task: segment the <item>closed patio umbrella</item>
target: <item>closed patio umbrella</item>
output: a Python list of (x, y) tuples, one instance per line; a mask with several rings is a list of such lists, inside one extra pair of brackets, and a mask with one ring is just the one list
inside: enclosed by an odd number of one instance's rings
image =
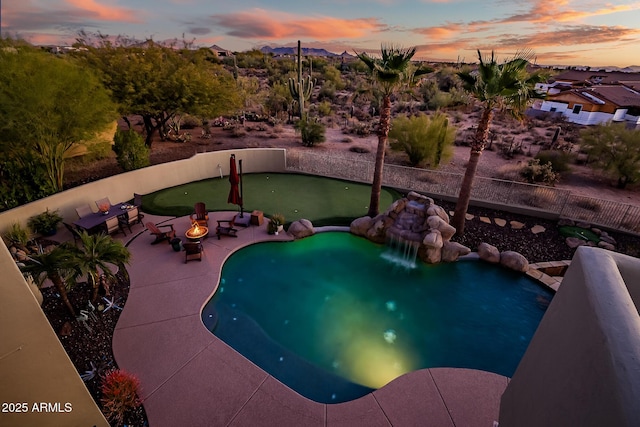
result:
[(230, 158), (230, 175), (229, 173), (230, 190), (228, 198), (228, 203), (239, 205), (240, 207), (241, 217), (243, 213), (242, 197), (239, 190), (240, 176), (239, 178), (236, 162), (235, 155), (232, 154)]

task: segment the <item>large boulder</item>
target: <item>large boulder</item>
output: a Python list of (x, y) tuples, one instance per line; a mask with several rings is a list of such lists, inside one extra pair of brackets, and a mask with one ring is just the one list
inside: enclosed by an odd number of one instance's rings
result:
[(428, 248), (437, 249), (442, 248), (443, 244), (443, 239), (441, 233), (437, 230), (433, 230), (425, 236), (423, 240), (422, 244)]
[(357, 218), (351, 222), (350, 227), (350, 233), (360, 236), (365, 236), (373, 224), (372, 218), (368, 216)]
[(519, 272), (526, 272), (529, 268), (529, 264), (527, 260), (524, 256), (517, 252), (513, 251), (505, 251), (500, 254), (500, 264), (506, 267)]
[(448, 224), (450, 223), (449, 217), (447, 213), (442, 207), (438, 205), (432, 204), (427, 210), (427, 215), (432, 216), (437, 216), (441, 218)]
[(445, 241), (443, 243), (441, 258), (442, 262), (452, 262), (456, 261), (461, 256), (467, 255), (472, 251), (467, 247), (457, 242)]
[(310, 220), (305, 219), (301, 219), (296, 221), (292, 222), (287, 231), (290, 234), (296, 239), (307, 237), (313, 235), (315, 232), (312, 224)]
[(499, 263), (501, 258), (499, 250), (494, 246), (484, 242), (483, 242), (478, 245), (477, 251), (480, 259), (492, 263)]
[(449, 240), (455, 234), (456, 230), (453, 226), (450, 225), (444, 220), (439, 216), (432, 215), (428, 217), (427, 222), (430, 230), (438, 230), (441, 234), (443, 240)]

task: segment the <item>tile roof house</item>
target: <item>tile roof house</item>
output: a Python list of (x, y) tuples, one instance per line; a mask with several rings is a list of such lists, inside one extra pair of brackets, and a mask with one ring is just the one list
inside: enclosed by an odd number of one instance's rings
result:
[(569, 122), (585, 125), (592, 125), (610, 122), (625, 122), (636, 125), (640, 124), (640, 91), (631, 87), (620, 84), (612, 84), (608, 85), (596, 85), (589, 87), (575, 88), (554, 93), (549, 92), (545, 100), (535, 106), (541, 111), (561, 113)]

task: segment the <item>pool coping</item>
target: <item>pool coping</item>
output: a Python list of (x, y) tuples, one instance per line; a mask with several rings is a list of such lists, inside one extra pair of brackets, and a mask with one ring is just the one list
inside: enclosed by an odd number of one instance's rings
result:
[[(272, 377), (207, 330), (201, 319), (201, 310), (217, 288), (222, 264), (233, 251), (250, 244), (265, 241), (289, 241), (294, 239), (284, 232), (275, 237), (266, 233), (266, 220), (263, 225), (241, 228), (237, 238), (224, 237), (219, 240), (214, 235), (203, 241), (204, 253), (203, 260), (184, 263), (184, 255), (173, 251), (171, 246), (164, 243), (151, 245), (152, 238), (145, 229), (127, 242), (133, 260), (129, 270), (131, 285), (127, 301), (114, 333), (113, 352), (119, 367), (134, 373), (141, 379), (142, 399), (151, 426), (200, 425), (267, 425), (370, 426), (375, 425), (490, 426), (498, 419), (500, 398), (509, 381), (507, 377), (479, 370), (448, 368), (423, 369), (406, 374), (370, 394), (349, 402), (330, 404), (314, 402), (300, 395)], [(171, 218), (150, 216), (149, 220), (173, 224), (179, 237), (190, 227), (189, 217)], [(235, 212), (210, 212), (210, 223), (231, 217)]]

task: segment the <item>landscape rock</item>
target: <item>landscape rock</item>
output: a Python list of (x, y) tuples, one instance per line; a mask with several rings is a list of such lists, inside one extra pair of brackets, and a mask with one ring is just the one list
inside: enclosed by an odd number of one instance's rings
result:
[(364, 236), (367, 234), (367, 230), (371, 227), (373, 223), (372, 218), (368, 216), (357, 218), (351, 222), (350, 227), (350, 233), (360, 236)]
[(499, 250), (494, 246), (484, 242), (479, 244), (477, 249), (478, 255), (482, 260), (492, 263), (499, 263), (501, 258)]
[(307, 237), (312, 235), (315, 233), (312, 222), (307, 219), (302, 219), (292, 222), (287, 231), (290, 234), (296, 239)]
[(457, 242), (445, 241), (444, 240), (441, 255), (441, 261), (446, 262), (452, 262), (457, 261), (460, 256), (468, 255), (471, 251), (469, 248)]
[(597, 246), (601, 248), (606, 249), (611, 251), (615, 251), (616, 247), (612, 244), (608, 243), (604, 241), (600, 241)]
[(564, 240), (568, 246), (573, 249), (586, 244), (586, 242), (582, 239), (575, 237), (568, 237)]
[(558, 221), (558, 225), (559, 227), (566, 226), (575, 226), (575, 221), (568, 219), (563, 218)]
[(437, 230), (433, 230), (425, 236), (422, 243), (428, 248), (439, 249), (443, 247), (443, 239), (441, 233)]
[(444, 220), (448, 225), (450, 221), (449, 217), (447, 213), (443, 208), (438, 205), (432, 204), (427, 210), (427, 215), (430, 216), (437, 216)]
[(608, 243), (612, 245), (616, 245), (617, 244), (616, 240), (612, 237), (608, 235), (602, 234), (600, 237), (601, 241)]
[(443, 240), (449, 240), (456, 233), (456, 229), (445, 221), (439, 216), (428, 216), (427, 223), (430, 230), (437, 230), (441, 233)]
[(529, 264), (527, 260), (524, 256), (517, 252), (513, 251), (505, 251), (500, 254), (500, 264), (507, 268), (520, 272), (526, 272), (529, 268)]

